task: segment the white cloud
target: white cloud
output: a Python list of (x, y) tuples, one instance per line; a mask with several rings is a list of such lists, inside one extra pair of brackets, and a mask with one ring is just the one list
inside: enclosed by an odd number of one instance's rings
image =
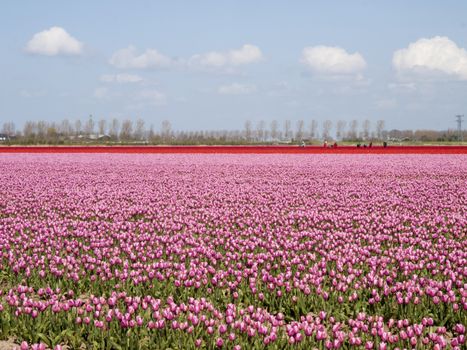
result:
[(51, 56), (62, 55), (80, 55), (83, 51), (83, 44), (69, 34), (62, 27), (51, 27), (51, 28), (35, 34), (27, 44), (25, 50), (30, 53), (34, 54)]
[(143, 104), (148, 104), (157, 106), (166, 105), (167, 103), (167, 96), (163, 93), (159, 91), (155, 90), (145, 90), (143, 91), (142, 91), (137, 94), (135, 99)]
[(411, 44), (406, 48), (398, 50), (393, 54), (393, 66), (400, 75), (413, 75), (429, 77), (433, 77), (441, 75), (447, 75), (462, 80), (467, 80), (467, 51), (459, 47), (447, 37), (436, 36), (430, 39), (422, 38)]
[(190, 58), (189, 63), (192, 66), (198, 66), (210, 68), (219, 68), (229, 66), (236, 66), (254, 63), (261, 61), (263, 57), (261, 50), (256, 45), (245, 44), (240, 48), (231, 50), (224, 52), (213, 51), (201, 54), (194, 55)]
[(143, 81), (143, 78), (137, 75), (131, 74), (127, 74), (124, 73), (120, 74), (111, 74), (103, 75), (99, 78), (101, 82), (110, 83), (137, 83)]
[(154, 49), (147, 49), (143, 54), (138, 54), (136, 48), (130, 45), (128, 48), (121, 49), (115, 52), (112, 56), (110, 60), (110, 64), (118, 68), (127, 69), (136, 69), (159, 68), (166, 68), (174, 64), (175, 62), (173, 59), (160, 53)]
[(350, 54), (340, 47), (320, 46), (315, 46), (313, 47), (307, 47), (303, 49), (302, 55), (300, 61), (314, 72), (319, 74), (330, 75), (345, 75), (356, 74), (362, 71), (366, 68), (366, 63), (361, 54), (357, 52), (352, 54)]
[(230, 62), (234, 65), (250, 64), (251, 63), (259, 62), (263, 57), (261, 50), (256, 46), (247, 44), (236, 50), (231, 50), (228, 54), (228, 58)]
[(255, 85), (245, 84), (234, 83), (227, 85), (223, 85), (218, 88), (218, 93), (224, 95), (235, 95), (250, 94), (256, 92), (256, 87)]
[(142, 53), (138, 53), (135, 47), (131, 46), (117, 51), (113, 54), (109, 61), (110, 64), (118, 68), (125, 69), (137, 69), (160, 68), (179, 67), (213, 69), (218, 69), (220, 68), (229, 70), (237, 66), (259, 62), (263, 57), (261, 50), (257, 46), (246, 44), (240, 48), (223, 52), (213, 51), (200, 54), (196, 54), (187, 59), (174, 59), (162, 54), (154, 49), (148, 49)]
[(228, 62), (228, 60), (227, 55), (217, 52), (207, 52), (209, 53), (194, 55), (190, 60), (191, 64), (196, 65), (206, 66), (213, 67), (220, 67), (225, 66)]

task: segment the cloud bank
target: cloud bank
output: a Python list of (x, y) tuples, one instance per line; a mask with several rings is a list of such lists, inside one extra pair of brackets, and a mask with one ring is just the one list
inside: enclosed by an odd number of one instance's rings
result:
[(236, 66), (249, 64), (258, 62), (263, 59), (263, 55), (259, 47), (250, 44), (246, 44), (241, 47), (242, 48), (230, 50), (225, 52), (213, 51), (201, 54), (197, 54), (192, 56), (189, 61), (190, 65), (213, 68), (219, 68), (229, 66)]
[(116, 51), (112, 56), (109, 63), (114, 66), (121, 69), (138, 69), (161, 68), (165, 68), (169, 67), (175, 63), (173, 59), (160, 53), (154, 49), (148, 49), (143, 53), (139, 54), (134, 46), (129, 46), (129, 47)]
[(113, 54), (109, 61), (110, 64), (121, 69), (159, 69), (177, 66), (177, 67), (210, 69), (229, 68), (258, 62), (262, 60), (263, 56), (261, 51), (256, 45), (244, 44), (241, 48), (229, 50), (224, 52), (218, 51), (211, 51), (206, 53), (196, 54), (188, 58), (175, 60), (161, 53), (155, 49), (148, 49), (142, 53), (138, 53), (135, 47), (131, 46), (117, 51)]

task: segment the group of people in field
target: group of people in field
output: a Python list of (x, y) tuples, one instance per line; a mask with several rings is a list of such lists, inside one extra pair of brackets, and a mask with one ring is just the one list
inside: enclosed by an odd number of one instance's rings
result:
[(323, 147), (326, 148), (337, 148), (337, 142), (332, 143), (334, 144), (329, 144), (329, 146), (327, 140), (325, 140), (323, 144)]
[(371, 148), (372, 147), (372, 143), (371, 141), (368, 145), (366, 144), (361, 145), (360, 143), (357, 144), (357, 148), (364, 147), (362, 148), (367, 148), (367, 147)]
[[(328, 141), (324, 139), (323, 148), (337, 148), (338, 146), (337, 142), (335, 142), (332, 144), (328, 144)], [(366, 148), (371, 148), (373, 147), (373, 143), (371, 141), (368, 145), (364, 143), (364, 144), (357, 143), (356, 147), (359, 148), (361, 147)], [(301, 141), (299, 147), (305, 147), (305, 141)], [(387, 142), (383, 142), (383, 147), (386, 148), (387, 146)]]
[[(334, 144), (330, 144), (329, 146), (327, 140), (325, 140), (323, 146), (325, 148), (337, 148), (337, 142), (334, 142)], [(305, 147), (305, 141), (301, 141), (300, 145), (298, 146), (301, 147)]]

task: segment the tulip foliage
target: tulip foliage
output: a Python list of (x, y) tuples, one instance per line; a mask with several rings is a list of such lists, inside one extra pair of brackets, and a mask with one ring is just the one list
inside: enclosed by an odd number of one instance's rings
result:
[(70, 348), (111, 349), (262, 349), (266, 347), (273, 349), (460, 349), (466, 347), (467, 301), (467, 159), (465, 155), (330, 155), (110, 154), (0, 154), (0, 339), (14, 338), (20, 349)]

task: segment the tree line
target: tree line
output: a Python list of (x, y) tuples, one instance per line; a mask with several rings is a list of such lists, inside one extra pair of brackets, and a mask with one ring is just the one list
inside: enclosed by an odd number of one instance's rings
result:
[(120, 143), (173, 144), (239, 144), (262, 143), (295, 143), (304, 141), (310, 143), (322, 142), (324, 140), (350, 142), (375, 141), (420, 141), (424, 142), (443, 141), (455, 141), (459, 139), (458, 133), (453, 130), (440, 131), (432, 130), (385, 130), (385, 120), (371, 121), (367, 119), (361, 121), (354, 119), (349, 122), (342, 120), (335, 122), (327, 119), (321, 123), (314, 119), (307, 122), (300, 120), (293, 122), (289, 120), (280, 121), (274, 120), (268, 122), (261, 120), (255, 123), (249, 120), (245, 122), (242, 129), (236, 130), (205, 130), (193, 131), (173, 130), (170, 120), (163, 120), (156, 130), (152, 124), (148, 126), (144, 120), (140, 118), (135, 120), (127, 119), (121, 121), (115, 118), (109, 120), (103, 119), (95, 120), (91, 115), (88, 119), (71, 121), (67, 118), (59, 122), (42, 120), (25, 122), (22, 130), (16, 129), (14, 122), (3, 122), (1, 135), (10, 142), (21, 144), (71, 144), (94, 143)]

